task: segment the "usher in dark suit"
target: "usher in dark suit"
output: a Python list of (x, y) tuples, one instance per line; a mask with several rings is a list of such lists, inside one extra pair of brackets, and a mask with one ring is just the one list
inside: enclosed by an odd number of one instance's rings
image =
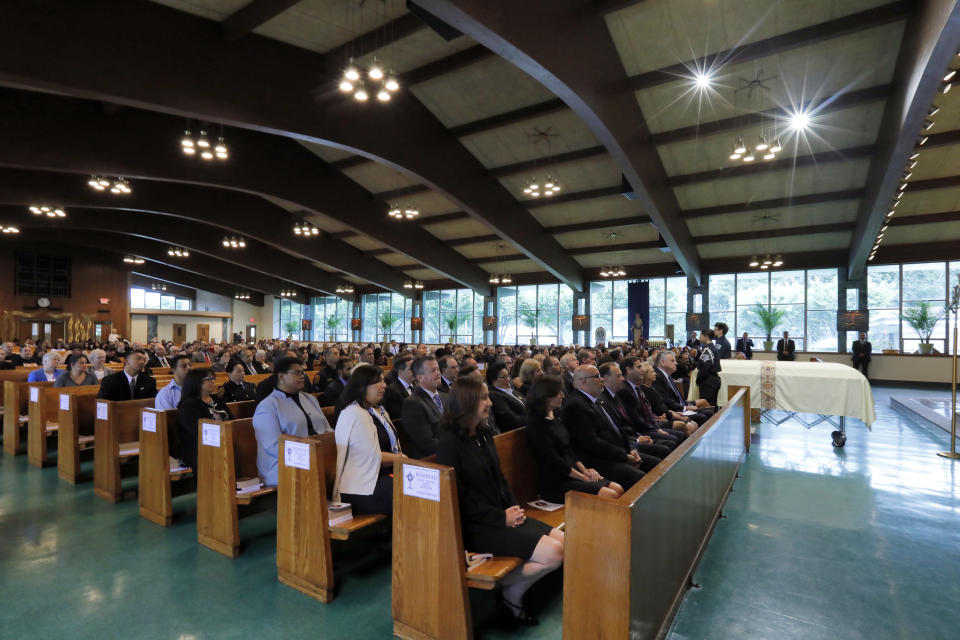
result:
[(634, 467), (629, 456), (630, 449), (628, 439), (596, 403), (591, 402), (588, 396), (581, 391), (575, 390), (571, 395), (566, 397), (562, 408), (563, 420), (570, 433), (572, 444), (580, 459), (586, 467), (595, 469), (603, 476), (620, 484), (626, 490), (643, 477), (644, 472)]
[(742, 337), (737, 339), (736, 344), (736, 351), (744, 353), (747, 360), (752, 360), (752, 349), (753, 343), (752, 339), (748, 338), (744, 339)]
[(784, 342), (782, 338), (777, 343), (776, 347), (777, 351), (777, 359), (780, 361), (791, 361), (795, 360), (795, 344), (793, 339), (787, 339), (786, 354), (783, 353), (784, 349)]
[(868, 369), (871, 361), (872, 345), (869, 341), (856, 340), (852, 346), (852, 352), (853, 366), (855, 369), (862, 370), (863, 376), (869, 378)]
[[(431, 396), (424, 389), (417, 387), (412, 395), (403, 401), (401, 409), (401, 421), (400, 430), (407, 435), (407, 454), (413, 458), (422, 458), (436, 453), (439, 439), (439, 423), (442, 415)], [(440, 393), (441, 404), (446, 408), (448, 401), (447, 395)]]

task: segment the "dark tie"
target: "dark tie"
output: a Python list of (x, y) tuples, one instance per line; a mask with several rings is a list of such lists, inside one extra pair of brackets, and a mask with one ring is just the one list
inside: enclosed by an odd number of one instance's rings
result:
[(613, 420), (610, 415), (606, 410), (603, 402), (598, 398), (595, 403), (599, 408), (605, 417), (609, 425), (617, 432), (618, 436), (621, 434), (619, 428)]
[(524, 400), (522, 396), (515, 390), (511, 390), (511, 393), (516, 400), (519, 401), (522, 406), (525, 406)]
[(254, 366), (251, 362), (247, 364), (248, 370), (248, 372), (252, 375), (256, 375), (256, 371)]
[(135, 399), (135, 397), (136, 375), (130, 379), (129, 387), (130, 391), (130, 398), (131, 400)]
[(676, 396), (682, 406), (685, 406), (685, 401), (682, 395), (677, 388), (671, 376), (664, 374), (671, 388), (673, 389)]
[(442, 416), (443, 413), (443, 407), (439, 394), (433, 396), (433, 399), (438, 411)]

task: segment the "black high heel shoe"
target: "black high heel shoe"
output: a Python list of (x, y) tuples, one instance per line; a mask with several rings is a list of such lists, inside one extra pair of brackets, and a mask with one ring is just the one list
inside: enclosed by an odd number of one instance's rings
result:
[(498, 588), (495, 591), (496, 601), (503, 614), (503, 618), (511, 624), (518, 626), (535, 626), (539, 624), (539, 620), (535, 617), (526, 612), (524, 608), (506, 600), (503, 596), (502, 589)]

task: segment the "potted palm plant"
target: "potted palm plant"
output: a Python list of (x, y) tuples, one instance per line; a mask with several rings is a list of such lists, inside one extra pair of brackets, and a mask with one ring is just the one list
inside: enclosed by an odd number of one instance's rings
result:
[(458, 319), (456, 314), (447, 316), (444, 322), (449, 330), (449, 343), (454, 343), (457, 329), (458, 325)]
[(293, 339), (293, 334), (299, 330), (299, 322), (291, 320), (287, 322), (284, 326), (288, 334), (287, 339), (289, 340)]
[(388, 312), (385, 312), (380, 315), (379, 320), (381, 333), (385, 340), (387, 335), (388, 336), (396, 320), (392, 313)]
[(327, 318), (326, 324), (328, 331), (328, 339), (333, 340), (337, 340), (337, 331), (342, 323), (342, 318), (334, 315)]
[(920, 301), (900, 314), (902, 319), (917, 332), (921, 340), (919, 347), (919, 352), (924, 355), (929, 355), (932, 350), (930, 338), (938, 322), (944, 317), (945, 309), (937, 310), (932, 303), (925, 301)]
[(782, 321), (785, 315), (785, 310), (774, 307), (769, 307), (761, 303), (757, 303), (750, 309), (754, 317), (755, 322), (760, 326), (766, 337), (764, 343), (764, 350), (771, 351), (773, 348), (772, 334)]

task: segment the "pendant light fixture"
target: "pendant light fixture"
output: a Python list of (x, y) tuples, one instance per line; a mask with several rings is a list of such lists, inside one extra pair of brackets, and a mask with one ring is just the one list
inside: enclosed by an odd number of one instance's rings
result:
[[(401, 87), (397, 75), (380, 61), (374, 53), (369, 63), (362, 63), (354, 58), (362, 53), (353, 39), (346, 46), (346, 62), (338, 84), (339, 91), (346, 96), (352, 96), (356, 102), (366, 103), (374, 96), (379, 103), (389, 103)], [(346, 17), (347, 29), (352, 33), (367, 33), (364, 23), (363, 7), (364, 0), (348, 0), (346, 4)], [(394, 29), (393, 22), (386, 19), (386, 6), (382, 5), (382, 13), (376, 18), (382, 26), (373, 31), (374, 50), (382, 37), (384, 42), (390, 41), (390, 57), (395, 59), (393, 43), (398, 39), (395, 34), (387, 33)]]
[(337, 286), (335, 290), (337, 294), (354, 294), (354, 288), (352, 284), (348, 283), (344, 283)]
[(172, 257), (184, 258), (188, 258), (190, 254), (188, 250), (183, 248), (170, 246), (172, 247), (168, 247), (167, 254)]
[(209, 133), (210, 123), (202, 122), (198, 124), (199, 135), (195, 138), (192, 133), (190, 120), (188, 120), (184, 134), (180, 141), (182, 154), (189, 156), (199, 155), (203, 160), (210, 161), (214, 159), (225, 160), (230, 156), (223, 134), (223, 125), (219, 126), (219, 135), (214, 143)]
[(247, 247), (244, 237), (228, 236), (223, 239), (222, 242), (223, 247), (227, 248), (236, 249), (242, 249)]
[(144, 264), (144, 259), (138, 257), (130, 256), (125, 256), (122, 261), (127, 264)]
[(14, 226), (6, 225), (0, 225), (0, 231), (4, 234), (19, 234), (19, 228)]
[(61, 207), (49, 205), (33, 205), (29, 207), (29, 211), (34, 215), (39, 216), (43, 216), (51, 218), (62, 218), (66, 217), (66, 211)]
[(235, 298), (239, 300), (249, 300), (250, 298), (250, 293), (247, 291), (239, 291), (235, 294)]
[[(534, 148), (534, 157), (531, 178), (524, 183), (523, 193), (531, 198), (550, 197), (560, 192), (561, 188), (560, 182), (549, 168), (552, 152), (552, 143), (554, 138), (558, 138), (559, 134), (555, 133), (552, 126), (545, 129), (534, 127), (527, 135)], [(546, 175), (541, 181), (537, 177), (538, 168), (542, 168)], [(542, 147), (544, 151), (542, 156), (540, 151)]]

